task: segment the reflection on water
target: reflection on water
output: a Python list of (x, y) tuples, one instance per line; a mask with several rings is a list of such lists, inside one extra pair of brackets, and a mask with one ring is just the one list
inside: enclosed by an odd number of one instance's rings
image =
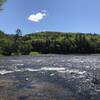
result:
[(100, 96), (100, 56), (98, 55), (42, 55), (40, 56), (35, 57), (29, 56), (9, 57), (0, 57), (0, 91), (0, 100), (99, 100)]

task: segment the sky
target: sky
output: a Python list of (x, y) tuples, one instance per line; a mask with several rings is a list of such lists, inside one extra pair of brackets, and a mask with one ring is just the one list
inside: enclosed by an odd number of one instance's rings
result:
[(21, 29), (24, 35), (25, 34), (37, 32), (44, 31), (51, 31), (70, 32), (77, 32), (94, 33), (100, 33), (100, 0), (7, 0), (3, 7), (4, 10), (0, 11), (0, 30), (10, 34), (15, 34), (17, 28)]

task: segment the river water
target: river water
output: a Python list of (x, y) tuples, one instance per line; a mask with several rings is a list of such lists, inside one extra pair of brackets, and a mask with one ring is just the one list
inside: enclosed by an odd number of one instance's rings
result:
[(10, 57), (0, 57), (0, 100), (100, 100), (100, 56), (99, 54), (97, 55), (42, 55), (33, 57), (31, 56), (22, 56), (14, 57), (16, 56)]

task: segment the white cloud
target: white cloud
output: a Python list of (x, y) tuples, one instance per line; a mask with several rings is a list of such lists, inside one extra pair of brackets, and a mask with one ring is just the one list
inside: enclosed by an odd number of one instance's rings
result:
[(44, 10), (35, 14), (31, 14), (28, 18), (28, 20), (35, 22), (38, 22), (44, 18), (47, 14), (46, 15), (46, 10), (44, 11)]

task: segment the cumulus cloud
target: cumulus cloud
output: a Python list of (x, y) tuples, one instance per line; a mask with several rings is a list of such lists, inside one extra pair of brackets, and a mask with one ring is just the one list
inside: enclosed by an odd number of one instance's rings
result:
[(28, 20), (35, 22), (38, 22), (42, 20), (47, 14), (46, 15), (46, 10), (42, 10), (42, 11), (35, 14), (31, 14), (28, 18)]

